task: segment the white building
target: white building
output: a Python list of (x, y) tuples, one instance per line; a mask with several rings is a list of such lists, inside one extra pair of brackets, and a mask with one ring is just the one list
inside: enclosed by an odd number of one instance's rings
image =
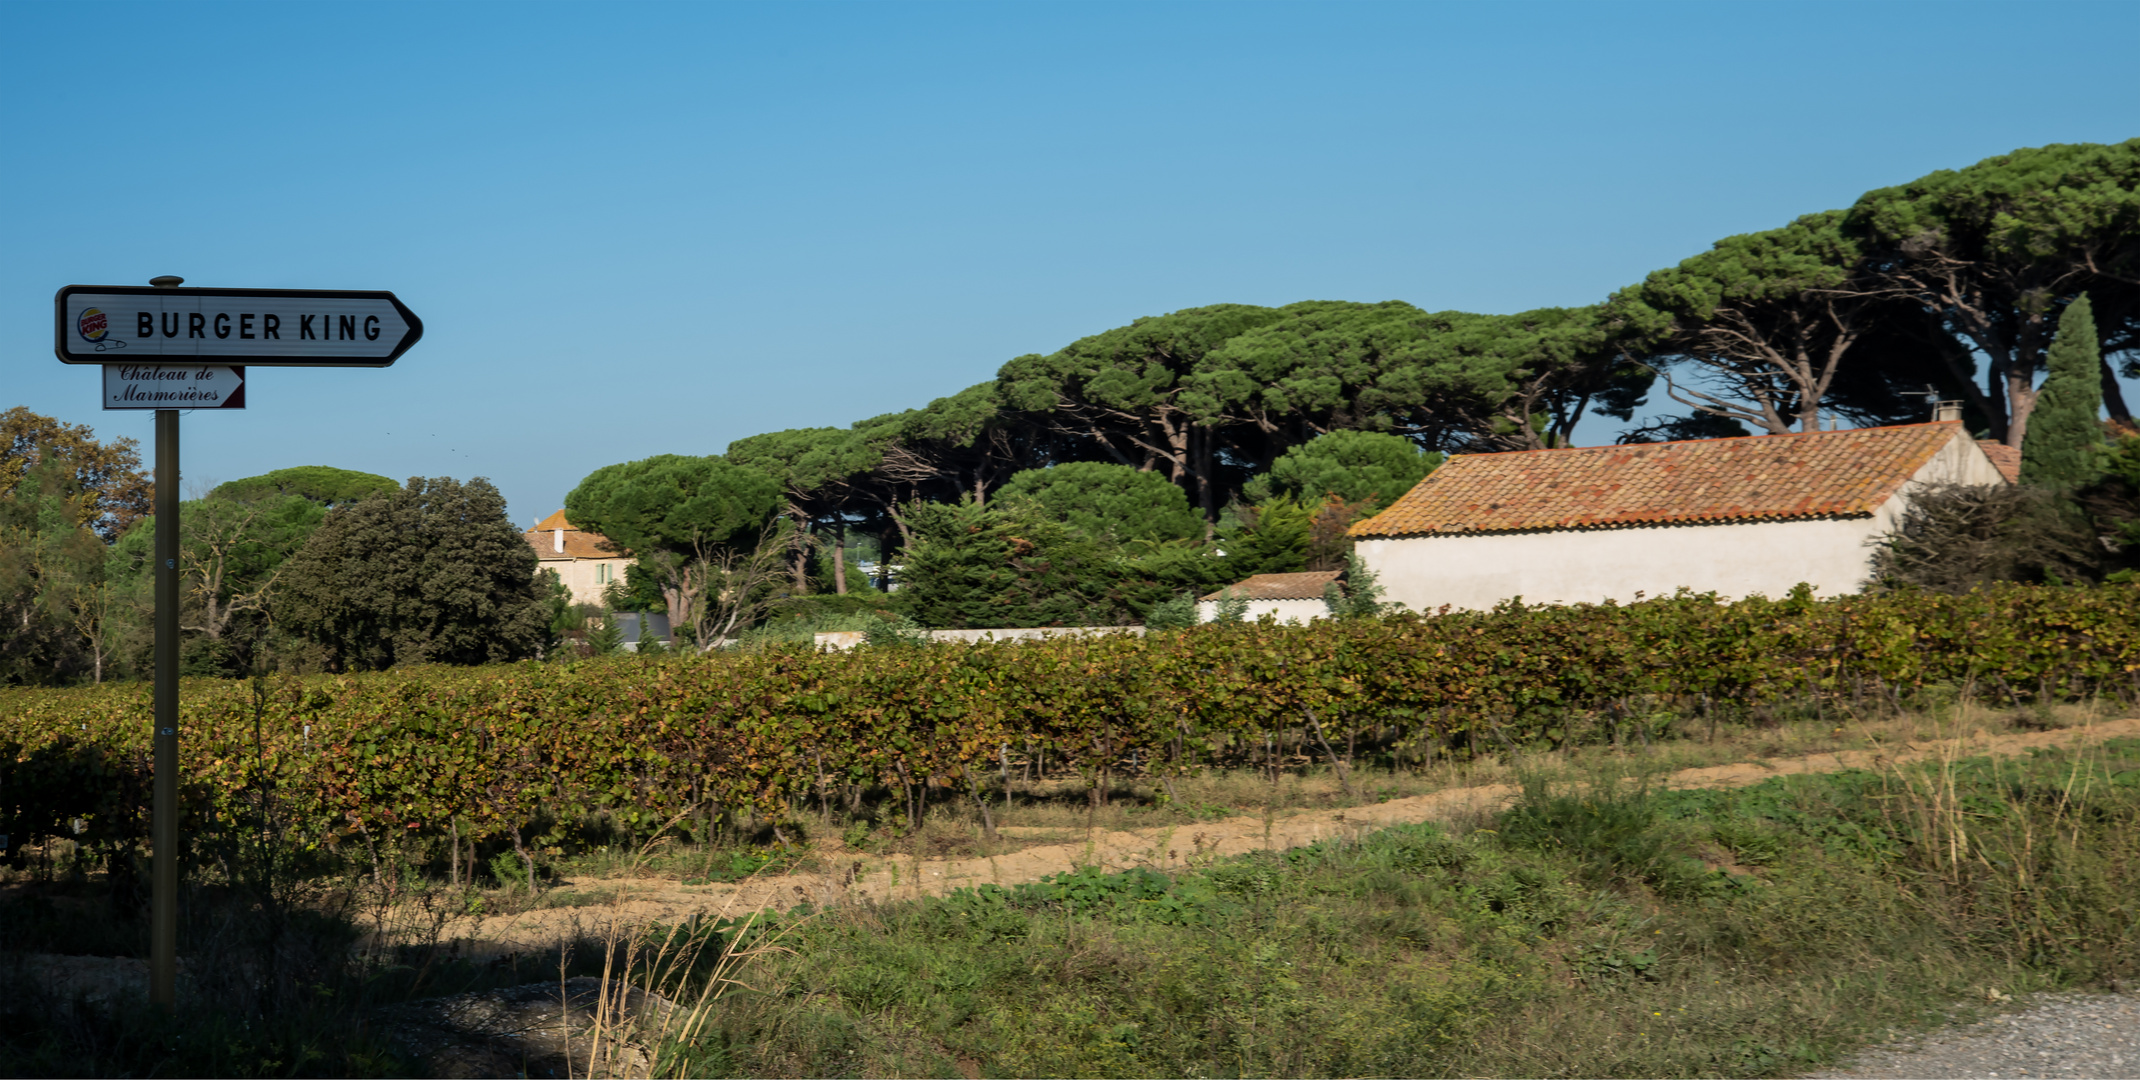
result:
[(1231, 594), (1245, 599), (1244, 620), (1252, 623), (1268, 613), (1281, 623), (1302, 623), (1329, 616), (1324, 597), (1327, 586), (1341, 577), (1343, 571), (1312, 571), (1295, 573), (1259, 574), (1202, 597), (1198, 600), (1198, 622), (1208, 623), (1215, 620), (1220, 600)]
[(1999, 484), (2011, 482), (2018, 455), (2004, 446), (1981, 446), (1955, 421), (1801, 434), (1456, 456), (1384, 511), (1351, 527), (1357, 552), (1385, 590), (1384, 598), (1420, 611), (1488, 608), (1505, 599), (1561, 604), (1667, 596), (1682, 587), (1732, 598), (1756, 594), (1778, 597), (1803, 581), (1824, 597), (1855, 592), (1867, 579), (1873, 539), (1892, 531), (1914, 491), (1927, 483)]
[(577, 529), (570, 524), (562, 509), (542, 521), (523, 536), (539, 558), (539, 570), (556, 570), (575, 603), (602, 604), (604, 591), (611, 582), (621, 582), (632, 559), (615, 550), (601, 534)]

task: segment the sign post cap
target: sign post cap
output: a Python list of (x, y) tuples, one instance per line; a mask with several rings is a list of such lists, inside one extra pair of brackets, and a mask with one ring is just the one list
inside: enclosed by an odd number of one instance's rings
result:
[(175, 288), (181, 286), (185, 280), (181, 277), (170, 275), (162, 275), (150, 279), (149, 285), (160, 288)]

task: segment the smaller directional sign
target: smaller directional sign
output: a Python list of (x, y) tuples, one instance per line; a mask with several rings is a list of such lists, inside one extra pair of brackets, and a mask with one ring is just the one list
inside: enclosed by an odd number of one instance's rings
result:
[(244, 367), (182, 364), (108, 364), (103, 367), (103, 409), (108, 410), (141, 409), (245, 409)]
[(177, 288), (72, 285), (60, 289), (55, 299), (56, 351), (61, 362), (76, 364), (196, 363), (216, 365), (381, 367), (390, 365), (421, 338), (422, 322), (390, 292), (370, 291)]

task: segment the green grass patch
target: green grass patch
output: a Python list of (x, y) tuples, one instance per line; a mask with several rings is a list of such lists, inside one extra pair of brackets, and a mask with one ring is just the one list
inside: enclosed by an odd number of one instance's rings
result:
[(2140, 742), (2127, 740), (2080, 752), (1779, 779), (1741, 790), (1658, 792), (1638, 777), (1598, 777), (1581, 786), (1533, 784), (1513, 809), (1475, 830), (1397, 827), (1361, 839), (1225, 861), (1180, 874), (1078, 872), (1015, 888), (982, 887), (939, 899), (791, 916), (782, 954), (765, 954), (718, 1006), (703, 1036), (670, 1051), (694, 1075), (1095, 1075), (1754, 1076), (1806, 1071), (1871, 1038), (1969, 1015), (2000, 994), (2091, 985), (2134, 976), (2140, 939)]

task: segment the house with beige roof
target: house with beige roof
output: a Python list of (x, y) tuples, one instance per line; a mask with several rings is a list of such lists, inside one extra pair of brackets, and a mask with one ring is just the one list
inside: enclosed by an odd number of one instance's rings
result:
[(1797, 434), (1458, 456), (1449, 460), (1386, 510), (1351, 527), (1357, 553), (1391, 599), (1416, 610), (1483, 609), (1517, 596), (1527, 603), (1630, 602), (1686, 589), (1734, 598), (1757, 594), (1778, 597), (1804, 582), (1825, 597), (1854, 592), (1866, 582), (1875, 539), (1892, 531), (1916, 492), (1935, 482), (1996, 486), (2012, 479), (1958, 421), (1911, 425)]
[(562, 509), (544, 519), (523, 535), (540, 560), (538, 570), (555, 570), (570, 593), (574, 603), (601, 604), (604, 590), (613, 582), (621, 582), (632, 559), (615, 550), (605, 536), (573, 527)]
[(1243, 618), (1247, 621), (1256, 621), (1269, 613), (1279, 622), (1303, 623), (1329, 615), (1324, 598), (1327, 585), (1340, 579), (1343, 571), (1257, 574), (1198, 599), (1198, 622), (1215, 622), (1220, 601), (1230, 595), (1246, 600)]

